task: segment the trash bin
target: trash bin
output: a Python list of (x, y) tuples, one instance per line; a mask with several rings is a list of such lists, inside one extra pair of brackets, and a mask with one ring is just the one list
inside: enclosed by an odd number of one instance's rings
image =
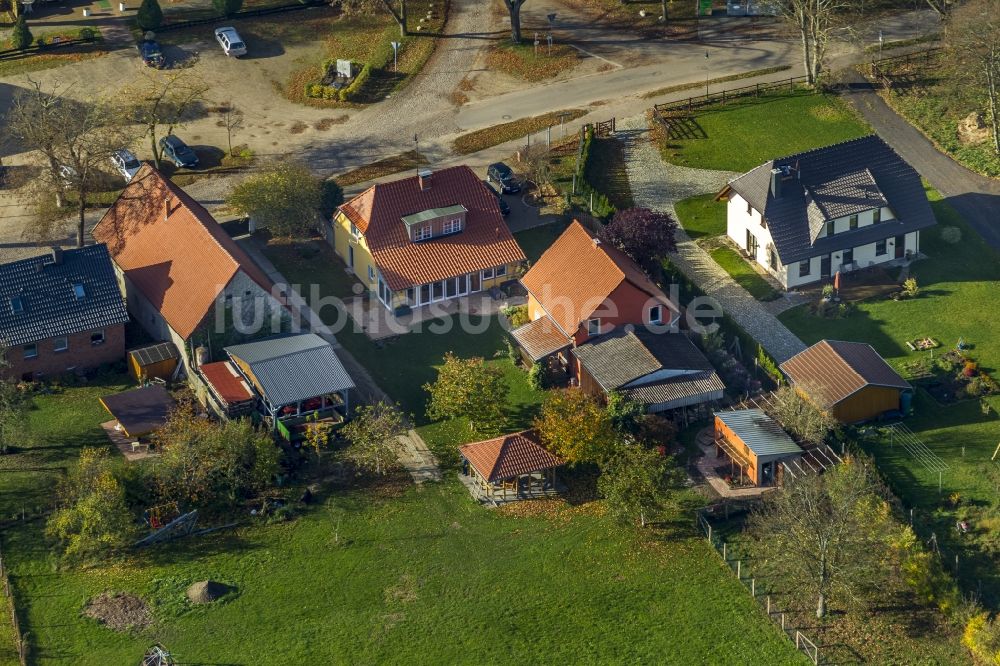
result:
[(88, 17), (90, 16), (90, 12), (89, 8), (83, 8), (82, 10), (82, 14), (84, 18)]

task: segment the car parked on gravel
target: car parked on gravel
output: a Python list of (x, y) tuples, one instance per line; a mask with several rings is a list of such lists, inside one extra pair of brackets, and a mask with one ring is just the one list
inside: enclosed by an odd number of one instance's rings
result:
[(511, 210), (510, 207), (497, 190), (489, 181), (483, 181), (485, 187), (496, 197), (501, 214), (505, 217), (509, 214)]
[(147, 39), (137, 43), (137, 49), (144, 64), (149, 67), (160, 69), (164, 67), (165, 61), (160, 45), (155, 40)]
[(505, 194), (511, 194), (520, 192), (521, 186), (510, 167), (501, 161), (490, 165), (487, 170), (487, 180), (491, 183), (496, 183), (499, 187), (501, 192)]
[(122, 149), (114, 152), (111, 157), (111, 161), (116, 171), (124, 178), (126, 182), (130, 182), (141, 167), (141, 163), (132, 152), (126, 149)]
[(198, 165), (198, 158), (195, 152), (178, 137), (171, 134), (160, 139), (160, 147), (166, 157), (178, 167), (185, 167), (192, 168)]
[(245, 44), (238, 34), (234, 27), (220, 27), (215, 30), (215, 36), (220, 45), (227, 56), (238, 57), (247, 54), (247, 49)]

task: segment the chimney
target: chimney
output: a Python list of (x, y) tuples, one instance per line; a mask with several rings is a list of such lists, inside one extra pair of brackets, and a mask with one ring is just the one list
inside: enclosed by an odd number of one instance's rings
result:
[(595, 248), (599, 247), (601, 243), (601, 240), (597, 237), (596, 236), (592, 238), (593, 244)]
[(63, 248), (54, 245), (51, 249), (52, 263), (55, 265), (61, 265), (63, 262)]
[(421, 192), (422, 191), (426, 191), (431, 188), (432, 172), (430, 169), (423, 169), (418, 172), (418, 179)]
[(782, 187), (781, 183), (783, 176), (783, 171), (779, 168), (774, 168), (771, 170), (770, 189), (771, 193), (774, 198), (781, 198), (782, 194)]
[(168, 219), (169, 215), (172, 211), (171, 204), (171, 198), (169, 195), (164, 197), (163, 203), (164, 213), (164, 222)]

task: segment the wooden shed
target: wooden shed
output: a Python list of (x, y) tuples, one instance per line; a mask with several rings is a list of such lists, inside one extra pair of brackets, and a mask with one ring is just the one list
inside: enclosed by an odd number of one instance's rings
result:
[(171, 378), (179, 363), (180, 355), (175, 345), (170, 342), (163, 342), (127, 351), (129, 374), (139, 382), (144, 382), (154, 378), (166, 380)]
[(746, 476), (756, 486), (780, 486), (782, 478), (781, 462), (801, 457), (804, 452), (781, 427), (778, 423), (758, 408), (715, 413), (715, 442), (718, 456), (727, 455), (732, 462), (734, 475)]
[(912, 387), (869, 345), (864, 343), (823, 340), (794, 356), (780, 366), (794, 388), (808, 400), (843, 423), (853, 423), (876, 419), (887, 413), (900, 413), (904, 411), (905, 394), (912, 392)]

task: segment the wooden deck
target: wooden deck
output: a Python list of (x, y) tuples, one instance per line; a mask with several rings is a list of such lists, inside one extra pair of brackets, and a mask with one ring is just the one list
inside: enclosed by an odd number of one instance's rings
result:
[(555, 487), (541, 488), (542, 483), (532, 484), (530, 489), (515, 492), (509, 489), (506, 493), (497, 490), (492, 495), (488, 494), (473, 474), (463, 474), (459, 471), (458, 478), (477, 502), (488, 507), (497, 507), (508, 503), (528, 500), (557, 498), (566, 491), (565, 487), (557, 478)]
[(137, 445), (133, 445), (134, 439), (128, 437), (120, 430), (116, 429), (117, 421), (112, 420), (101, 424), (102, 429), (104, 430), (108, 438), (112, 443), (128, 461), (132, 462), (154, 457), (158, 457), (160, 453), (155, 453), (150, 451), (148, 443), (143, 442)]

